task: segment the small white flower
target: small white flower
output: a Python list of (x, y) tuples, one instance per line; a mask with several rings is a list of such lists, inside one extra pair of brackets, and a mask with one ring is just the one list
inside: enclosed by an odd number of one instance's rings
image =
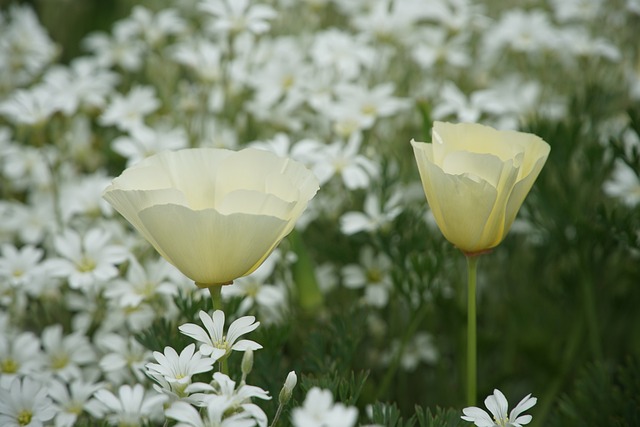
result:
[(101, 388), (101, 384), (95, 383), (85, 382), (81, 380), (77, 380), (68, 385), (58, 381), (54, 381), (49, 385), (50, 395), (54, 402), (58, 410), (55, 420), (55, 427), (70, 427), (74, 425), (79, 415), (86, 411), (91, 415), (98, 416), (99, 414), (98, 402), (93, 397), (94, 392)]
[(154, 392), (145, 394), (145, 390), (142, 385), (137, 384), (132, 387), (128, 385), (124, 385), (120, 386), (117, 396), (105, 389), (98, 390), (93, 396), (105, 406), (106, 412), (106, 420), (113, 425), (142, 426), (145, 422), (159, 418), (161, 411), (163, 401), (166, 400), (166, 396)]
[(256, 329), (261, 323), (255, 321), (255, 316), (247, 316), (241, 317), (234, 321), (229, 327), (227, 335), (224, 335), (225, 314), (222, 310), (216, 310), (211, 317), (205, 312), (201, 310), (199, 316), (206, 330), (197, 325), (189, 323), (180, 326), (179, 329), (182, 333), (202, 343), (199, 350), (203, 355), (208, 356), (210, 355), (212, 359), (218, 360), (230, 354), (232, 350), (240, 351), (244, 351), (248, 349), (257, 350), (263, 347), (259, 344), (250, 340), (243, 340), (237, 341), (239, 337)]
[(24, 246), (19, 250), (14, 246), (10, 244), (3, 244), (0, 250), (0, 278), (8, 281), (11, 286), (17, 287), (27, 285), (37, 276), (41, 273), (42, 267), (41, 261), (44, 254), (42, 250), (31, 245)]
[(274, 19), (277, 15), (275, 10), (269, 6), (262, 4), (251, 4), (249, 0), (236, 0), (232, 1), (216, 0), (202, 0), (198, 7), (204, 12), (214, 16), (209, 23), (209, 28), (213, 33), (236, 34), (246, 31), (256, 34), (261, 34), (267, 32), (270, 28), (269, 20)]
[(159, 380), (164, 380), (170, 388), (170, 392), (175, 392), (179, 395), (183, 392), (187, 385), (191, 384), (191, 380), (192, 376), (199, 373), (208, 372), (213, 369), (214, 360), (207, 357), (202, 357), (201, 353), (195, 352), (195, 344), (190, 344), (181, 351), (180, 356), (172, 347), (166, 346), (163, 353), (155, 351), (153, 354), (158, 363), (148, 363), (146, 366), (148, 375), (154, 379)]
[(39, 383), (28, 377), (21, 379), (16, 377), (7, 388), (0, 387), (0, 424), (4, 427), (17, 427), (24, 426), (41, 427), (43, 423), (55, 417), (56, 411), (51, 400), (48, 396), (48, 390)]
[(118, 94), (115, 95), (99, 119), (101, 125), (114, 125), (124, 131), (131, 131), (137, 127), (142, 126), (144, 117), (160, 108), (160, 103), (155, 94), (155, 89), (151, 87), (136, 86), (125, 96)]
[(621, 199), (626, 206), (633, 207), (640, 204), (640, 178), (637, 173), (637, 172), (623, 161), (618, 159), (615, 163), (614, 169), (611, 177), (604, 183), (603, 188), (604, 192), (609, 196)]
[(73, 333), (63, 337), (63, 333), (62, 326), (58, 324), (47, 327), (42, 333), (42, 345), (44, 349), (46, 368), (59, 377), (66, 381), (72, 379), (78, 379), (82, 377), (81, 367), (96, 361), (96, 356), (91, 345), (86, 336), (79, 332)]
[(364, 203), (364, 212), (352, 211), (346, 212), (340, 219), (341, 231), (348, 236), (363, 231), (372, 232), (383, 228), (394, 220), (402, 211), (400, 204), (402, 197), (401, 192), (395, 192), (382, 207), (378, 196), (373, 193), (368, 193)]
[(217, 398), (210, 401), (206, 408), (206, 415), (201, 415), (201, 413), (192, 406), (185, 402), (179, 401), (174, 403), (170, 408), (165, 411), (166, 417), (179, 421), (174, 427), (254, 427), (256, 423), (254, 419), (246, 412), (242, 412), (223, 418), (225, 412), (227, 408), (224, 402), (219, 401), (224, 399)]
[(358, 410), (354, 407), (347, 407), (341, 403), (334, 403), (332, 394), (329, 390), (325, 390), (313, 387), (307, 394), (302, 407), (294, 408), (292, 412), (292, 422), (295, 427), (353, 427), (356, 423), (358, 415)]
[(349, 264), (342, 269), (345, 287), (353, 289), (365, 288), (365, 293), (364, 300), (370, 305), (376, 307), (385, 307), (388, 301), (389, 292), (393, 285), (391, 274), (391, 270), (393, 265), (391, 259), (383, 253), (375, 254), (371, 247), (364, 247), (360, 253), (360, 264)]
[(17, 335), (12, 334), (10, 331), (3, 331), (0, 335), (0, 380), (9, 379), (20, 374), (28, 374), (36, 372), (42, 367), (42, 354), (40, 348), (40, 340), (32, 332), (23, 332)]
[(109, 244), (110, 234), (100, 229), (90, 229), (82, 239), (74, 230), (67, 230), (61, 235), (55, 237), (54, 246), (62, 258), (48, 259), (47, 265), (55, 276), (68, 278), (69, 284), (74, 289), (86, 288), (116, 277), (119, 273), (116, 265), (124, 261), (127, 257), (127, 251), (122, 247)]
[(493, 420), (487, 412), (480, 408), (476, 407), (468, 407), (463, 409), (464, 416), (460, 417), (464, 420), (472, 422), (479, 427), (522, 427), (522, 425), (528, 424), (532, 419), (532, 415), (519, 415), (534, 406), (537, 402), (537, 398), (531, 396), (530, 394), (524, 397), (512, 410), (507, 417), (508, 406), (508, 402), (504, 394), (497, 389), (494, 389), (493, 395), (488, 396), (484, 401), (485, 405), (493, 416)]

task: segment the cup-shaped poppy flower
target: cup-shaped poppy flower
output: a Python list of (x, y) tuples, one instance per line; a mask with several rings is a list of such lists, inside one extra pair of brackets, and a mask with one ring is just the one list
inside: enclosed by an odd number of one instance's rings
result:
[(139, 231), (162, 256), (201, 287), (226, 284), (255, 270), (291, 230), (319, 187), (316, 177), (301, 164), (290, 159), (280, 157), (270, 152), (251, 148), (238, 151), (209, 148), (198, 148), (163, 152), (150, 157), (125, 170), (104, 192), (103, 197)]
[(521, 205), (545, 163), (550, 151), (550, 146), (538, 136), (522, 132), (497, 130), (480, 124), (461, 123), (457, 124), (435, 122), (432, 131), (432, 143), (411, 141), (428, 203), (443, 235), (453, 244), (467, 254), (480, 253), (496, 246), (502, 241), (513, 223)]

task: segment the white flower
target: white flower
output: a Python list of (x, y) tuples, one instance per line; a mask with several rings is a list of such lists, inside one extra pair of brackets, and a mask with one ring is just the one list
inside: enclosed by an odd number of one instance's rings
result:
[(391, 269), (393, 265), (389, 257), (382, 253), (376, 255), (371, 247), (366, 247), (361, 251), (360, 258), (360, 264), (352, 264), (345, 266), (342, 270), (345, 287), (352, 289), (365, 288), (365, 301), (369, 304), (375, 307), (383, 307), (387, 304), (389, 292), (393, 285), (391, 274)]
[(637, 172), (622, 160), (618, 159), (615, 163), (614, 169), (611, 177), (604, 183), (603, 188), (604, 192), (609, 196), (621, 199), (627, 206), (632, 207), (640, 204), (640, 178)]
[(55, 427), (72, 427), (75, 423), (79, 415), (86, 411), (90, 414), (95, 416), (99, 416), (99, 403), (93, 397), (94, 392), (101, 388), (101, 384), (97, 383), (85, 382), (81, 380), (77, 380), (67, 385), (59, 381), (52, 381), (49, 387), (51, 400), (52, 398), (58, 411), (55, 417)]
[(116, 65), (127, 71), (135, 71), (139, 69), (143, 63), (142, 58), (144, 51), (144, 44), (139, 40), (135, 38), (137, 29), (130, 22), (122, 21), (113, 26), (113, 38), (103, 33), (95, 33), (91, 34), (83, 41), (86, 49), (94, 54), (98, 64), (102, 67), (108, 68), (114, 65)]
[(344, 184), (348, 189), (353, 190), (359, 188), (366, 188), (369, 184), (372, 178), (377, 176), (379, 168), (377, 164), (359, 153), (359, 149), (362, 141), (362, 134), (359, 132), (354, 132), (345, 145), (342, 141), (337, 141), (330, 145), (319, 148), (312, 169), (322, 185), (327, 182), (335, 175), (340, 175)]
[(399, 204), (402, 198), (402, 193), (396, 191), (387, 201), (382, 207), (378, 196), (373, 193), (368, 193), (364, 203), (364, 212), (352, 211), (346, 212), (340, 219), (341, 231), (348, 236), (363, 231), (372, 232), (382, 229), (389, 224), (402, 212), (402, 208)]
[(110, 299), (115, 301), (117, 305), (123, 308), (132, 308), (137, 307), (144, 302), (149, 302), (154, 300), (156, 296), (165, 295), (175, 295), (178, 291), (177, 286), (170, 281), (170, 275), (175, 268), (161, 258), (154, 260), (148, 260), (143, 267), (135, 258), (130, 258), (125, 279), (117, 279), (113, 281), (105, 291), (105, 296)]
[(216, 310), (211, 317), (205, 312), (201, 310), (199, 316), (206, 330), (197, 325), (189, 323), (180, 326), (179, 331), (201, 343), (199, 351), (206, 356), (211, 355), (211, 359), (218, 360), (230, 354), (232, 350), (240, 351), (244, 351), (248, 349), (257, 350), (263, 347), (259, 344), (250, 340), (241, 340), (236, 342), (239, 337), (256, 329), (261, 323), (255, 321), (255, 316), (247, 316), (241, 317), (234, 321), (229, 327), (227, 335), (224, 335), (225, 314), (222, 310)]
[(15, 91), (12, 97), (0, 103), (0, 115), (4, 116), (16, 124), (37, 125), (45, 123), (55, 112), (58, 107), (55, 101), (55, 95), (48, 86), (40, 85), (27, 90), (22, 89)]
[(105, 389), (98, 390), (94, 395), (96, 399), (105, 406), (106, 417), (107, 421), (113, 425), (142, 426), (145, 422), (158, 419), (162, 408), (162, 403), (166, 400), (166, 396), (154, 393), (145, 393), (145, 389), (141, 384), (137, 384), (132, 387), (128, 385), (123, 385), (119, 387), (117, 396)]
[(42, 367), (42, 356), (39, 339), (32, 332), (25, 332), (15, 335), (10, 332), (4, 331), (0, 335), (0, 379), (11, 378), (19, 374), (28, 374), (36, 372)]
[(206, 407), (206, 414), (202, 414), (192, 406), (185, 402), (180, 401), (173, 403), (171, 407), (164, 412), (167, 417), (179, 422), (174, 427), (254, 427), (256, 422), (249, 413), (245, 412), (237, 413), (224, 418), (224, 414), (227, 409), (223, 402), (219, 402), (224, 399), (217, 398), (210, 401)]
[(170, 150), (176, 150), (186, 148), (188, 144), (188, 138), (186, 132), (181, 127), (171, 128), (161, 126), (157, 128), (148, 127), (143, 125), (133, 126), (130, 130), (130, 136), (122, 136), (113, 140), (112, 147), (114, 151), (127, 159), (127, 166), (130, 166), (146, 158), (163, 151)]
[(43, 264), (40, 262), (44, 254), (43, 250), (35, 247), (31, 245), (27, 245), (18, 250), (15, 246), (7, 243), (2, 245), (0, 259), (0, 278), (7, 280), (10, 285), (16, 287), (27, 286), (41, 274), (43, 274)]
[(146, 366), (148, 375), (154, 379), (159, 380), (164, 380), (170, 387), (169, 391), (178, 393), (179, 396), (190, 383), (193, 375), (211, 371), (215, 360), (207, 357), (202, 357), (201, 353), (195, 351), (195, 344), (190, 344), (182, 350), (179, 356), (172, 347), (166, 346), (163, 353), (155, 351), (153, 354), (158, 363), (148, 363)]
[(144, 117), (154, 112), (160, 107), (160, 103), (155, 94), (155, 88), (148, 86), (134, 86), (126, 96), (115, 94), (111, 101), (99, 119), (101, 125), (114, 125), (124, 131), (132, 131), (134, 128), (142, 126)]
[(43, 423), (52, 419), (55, 415), (56, 411), (51, 400), (48, 396), (48, 390), (40, 384), (29, 377), (22, 378), (15, 378), (8, 388), (0, 387), (0, 424), (4, 427), (19, 427), (23, 426), (38, 427), (43, 426)]
[(151, 352), (144, 347), (133, 337), (125, 338), (116, 334), (99, 335), (96, 339), (96, 343), (100, 349), (105, 353), (99, 363), (100, 368), (105, 372), (107, 377), (111, 383), (120, 384), (130, 379), (131, 372), (138, 381), (142, 381), (145, 377), (143, 373), (145, 364), (151, 359)]
[(318, 68), (323, 69), (334, 70), (336, 76), (348, 80), (354, 78), (365, 68), (367, 68), (373, 64), (375, 60), (375, 50), (370, 46), (361, 38), (357, 38), (346, 32), (333, 28), (315, 34), (314, 40), (310, 50), (311, 57)]
[(179, 15), (177, 10), (168, 8), (159, 11), (155, 14), (145, 7), (139, 5), (134, 7), (130, 18), (132, 25), (135, 29), (135, 32), (142, 36), (149, 45), (156, 46), (162, 43), (168, 36), (180, 34), (186, 30), (186, 23)]
[(358, 410), (354, 407), (347, 407), (341, 403), (334, 403), (332, 393), (328, 390), (324, 390), (314, 387), (307, 393), (303, 406), (293, 409), (291, 419), (294, 427), (353, 427), (356, 423), (358, 415)]
[(46, 368), (59, 377), (66, 381), (73, 379), (78, 379), (82, 377), (80, 368), (96, 361), (96, 355), (91, 345), (86, 336), (79, 332), (76, 332), (63, 337), (62, 331), (62, 326), (58, 324), (47, 327), (42, 333), (42, 344), (44, 351), (46, 364)]
[(286, 290), (284, 286), (269, 284), (267, 281), (274, 271), (277, 261), (280, 257), (279, 252), (275, 252), (257, 269), (251, 274), (234, 281), (233, 285), (222, 287), (222, 298), (243, 297), (242, 301), (236, 313), (239, 315), (243, 315), (253, 308), (257, 310), (262, 321), (268, 323), (280, 320), (286, 307)]
[(493, 394), (489, 396), (483, 401), (493, 416), (493, 420), (487, 412), (480, 408), (476, 407), (468, 407), (463, 409), (464, 416), (460, 417), (464, 420), (472, 422), (479, 427), (522, 427), (522, 425), (528, 424), (532, 419), (532, 415), (519, 415), (534, 406), (537, 402), (537, 398), (531, 396), (530, 394), (524, 397), (512, 410), (507, 417), (508, 405), (508, 401), (501, 391), (495, 388)]
[(55, 276), (67, 278), (71, 287), (75, 289), (86, 288), (93, 285), (100, 284), (117, 276), (118, 272), (116, 265), (124, 261), (128, 255), (126, 250), (119, 246), (109, 244), (110, 234), (100, 229), (95, 228), (88, 231), (82, 239), (75, 231), (68, 229), (62, 235), (56, 236), (54, 240), (54, 245), (57, 251), (64, 258), (56, 258), (47, 260), (47, 265)]
[(269, 6), (262, 4), (251, 4), (250, 0), (235, 0), (231, 1), (219, 0), (200, 0), (199, 9), (214, 16), (209, 22), (209, 30), (215, 33), (232, 34), (237, 34), (246, 31), (256, 34), (261, 34), (267, 32), (270, 27), (269, 20), (274, 19), (277, 15), (275, 10)]

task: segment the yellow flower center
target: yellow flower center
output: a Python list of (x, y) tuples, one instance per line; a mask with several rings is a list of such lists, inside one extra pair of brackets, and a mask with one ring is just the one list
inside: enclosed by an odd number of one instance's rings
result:
[(67, 366), (69, 361), (68, 355), (64, 354), (57, 354), (59, 355), (54, 355), (51, 360), (51, 368), (54, 370), (59, 370)]
[(371, 268), (366, 272), (368, 281), (371, 283), (379, 283), (382, 279), (383, 275), (382, 273), (379, 269), (375, 268)]
[(25, 425), (31, 424), (30, 423), (32, 419), (32, 412), (28, 410), (23, 410), (18, 413), (18, 414), (16, 419), (18, 424), (22, 426), (27, 426)]
[(94, 270), (97, 264), (94, 260), (86, 257), (83, 257), (80, 262), (76, 264), (78, 272), (89, 272)]
[(17, 269), (12, 272), (12, 273), (15, 278), (19, 278), (23, 276), (24, 275), (24, 271), (20, 269)]
[(377, 108), (375, 105), (371, 104), (366, 104), (361, 108), (361, 112), (366, 115), (375, 115), (377, 112)]
[(0, 372), (7, 374), (12, 374), (17, 372), (19, 367), (19, 365), (15, 360), (11, 359), (5, 359), (1, 361), (0, 362)]
[(506, 418), (497, 419), (499, 418), (494, 417), (495, 424), (501, 427), (505, 427), (509, 425), (509, 419), (505, 417)]

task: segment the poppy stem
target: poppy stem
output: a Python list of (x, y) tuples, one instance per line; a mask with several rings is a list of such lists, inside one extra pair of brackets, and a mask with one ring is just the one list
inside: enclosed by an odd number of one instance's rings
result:
[(221, 294), (222, 285), (215, 285), (208, 287), (208, 289), (212, 298), (213, 306), (213, 310), (222, 310), (223, 306)]
[(467, 406), (476, 406), (477, 384), (477, 351), (476, 298), (476, 290), (477, 270), (478, 256), (466, 256), (467, 261), (468, 283), (467, 324), (467, 387), (466, 391), (467, 395)]

